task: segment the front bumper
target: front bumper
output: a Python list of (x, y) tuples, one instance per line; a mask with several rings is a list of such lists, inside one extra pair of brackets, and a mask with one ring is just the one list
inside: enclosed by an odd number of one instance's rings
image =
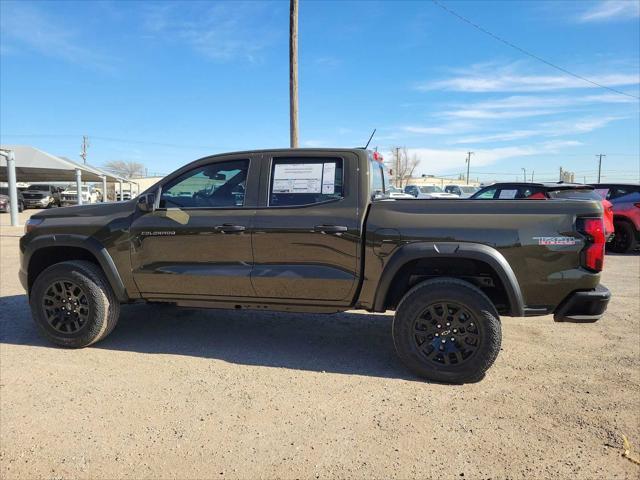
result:
[(598, 285), (594, 290), (582, 291), (577, 291), (570, 294), (559, 306), (554, 313), (554, 320), (557, 321), (586, 323), (598, 321), (605, 312), (611, 296), (610, 292), (604, 285)]
[(22, 202), (25, 206), (26, 207), (45, 207), (49, 205), (50, 201), (49, 199), (26, 199)]

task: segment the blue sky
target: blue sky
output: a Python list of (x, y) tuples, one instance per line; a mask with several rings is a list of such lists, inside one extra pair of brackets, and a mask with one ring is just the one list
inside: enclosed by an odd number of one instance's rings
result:
[[(1, 36), (0, 51), (0, 134), (2, 143), (34, 145), (47, 151), (77, 159), (82, 135), (90, 136), (89, 160), (93, 165), (120, 159), (142, 161), (150, 171), (166, 173), (203, 155), (227, 151), (288, 146), (288, 2), (14, 2), (0, 1)], [(515, 179), (524, 167), (539, 180), (556, 180), (559, 166), (576, 172), (579, 180), (595, 181), (598, 153), (605, 153), (604, 180), (640, 181), (640, 116), (638, 99), (597, 87), (545, 65), (476, 30), (429, 1), (396, 2), (329, 2), (300, 0), (300, 142), (302, 146), (362, 146), (373, 128), (379, 129), (372, 143), (385, 153), (394, 146), (405, 146), (421, 160), (418, 173), (454, 175), (465, 170), (465, 151), (473, 150), (471, 175), (483, 179)], [(442, 4), (495, 34), (563, 68), (624, 93), (640, 97), (640, 1), (454, 1), (442, 0)]]

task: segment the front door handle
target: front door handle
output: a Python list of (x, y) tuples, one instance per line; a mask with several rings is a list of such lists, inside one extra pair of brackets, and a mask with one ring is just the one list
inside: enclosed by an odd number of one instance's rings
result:
[(228, 233), (241, 232), (246, 230), (246, 227), (241, 225), (225, 224), (221, 225), (215, 226), (215, 230), (224, 233)]
[(349, 231), (347, 226), (333, 225), (318, 225), (314, 227), (314, 231), (316, 232), (329, 233), (334, 233), (345, 232)]

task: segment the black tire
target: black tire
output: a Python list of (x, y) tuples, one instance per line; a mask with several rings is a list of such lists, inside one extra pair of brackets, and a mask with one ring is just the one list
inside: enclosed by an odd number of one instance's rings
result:
[[(112, 289), (100, 268), (92, 262), (78, 260), (58, 263), (47, 268), (36, 278), (30, 293), (30, 304), (33, 318), (43, 336), (55, 344), (70, 348), (80, 348), (88, 346), (106, 337), (116, 326), (120, 310), (120, 305)], [(77, 302), (68, 302), (68, 298), (77, 298)], [(75, 288), (68, 288), (71, 284)]]
[(432, 381), (458, 384), (480, 381), (498, 356), (501, 344), (501, 326), (498, 313), (490, 299), (479, 289), (467, 282), (452, 278), (442, 278), (422, 282), (407, 292), (397, 308), (393, 323), (393, 340), (398, 355), (408, 368), (419, 376)]
[(21, 201), (19, 201), (18, 204), (18, 212), (20, 213), (24, 211), (24, 203)]
[(624, 221), (616, 221), (614, 224), (614, 229), (615, 233), (612, 241), (607, 244), (607, 249), (612, 252), (617, 253), (628, 253), (635, 249), (637, 244), (636, 239), (636, 232), (634, 227), (630, 222)]

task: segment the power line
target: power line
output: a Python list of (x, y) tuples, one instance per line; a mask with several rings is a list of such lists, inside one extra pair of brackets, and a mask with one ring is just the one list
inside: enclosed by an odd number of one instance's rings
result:
[(470, 25), (483, 33), (508, 46), (557, 70), (591, 84), (618, 94), (634, 98), (640, 100), (640, 97), (604, 85), (572, 72), (564, 68), (550, 62), (529, 51), (522, 48), (502, 38), (445, 6), (438, 0), (431, 0), (434, 4), (450, 14)]
[[(222, 148), (219, 146), (215, 147), (211, 146), (178, 144), (129, 139), (110, 137), (96, 136), (92, 135), (91, 138), (109, 142), (124, 143), (159, 146), (175, 148), (185, 148), (208, 149), (214, 150)], [(2, 137), (31, 138), (74, 138), (78, 136), (77, 134), (4, 134), (3, 132)]]

